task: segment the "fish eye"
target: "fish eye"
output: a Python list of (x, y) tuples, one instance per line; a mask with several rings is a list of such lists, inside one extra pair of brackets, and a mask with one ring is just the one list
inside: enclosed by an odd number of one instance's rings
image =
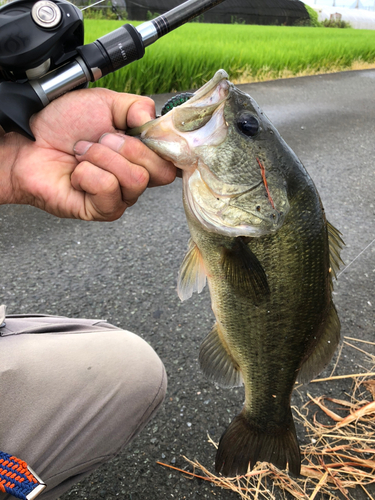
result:
[(260, 128), (260, 124), (256, 117), (249, 112), (245, 111), (240, 114), (237, 118), (237, 126), (242, 133), (248, 136), (255, 136), (258, 132)]

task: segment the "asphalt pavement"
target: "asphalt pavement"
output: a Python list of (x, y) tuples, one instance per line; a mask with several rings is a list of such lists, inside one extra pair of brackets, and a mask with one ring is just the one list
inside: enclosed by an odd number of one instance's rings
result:
[[(168, 393), (164, 406), (139, 437), (119, 456), (63, 496), (62, 500), (87, 499), (93, 500), (198, 499), (202, 498), (229, 499), (239, 498), (236, 494), (213, 487), (211, 483), (200, 480), (190, 480), (178, 473), (156, 464), (158, 460), (179, 467), (187, 465), (181, 455), (197, 460), (213, 471), (215, 450), (207, 440), (207, 434), (217, 441), (232, 418), (240, 411), (243, 401), (243, 389), (219, 389), (200, 373), (197, 361), (199, 346), (214, 322), (208, 291), (181, 303), (176, 293), (176, 276), (187, 247), (189, 235), (181, 200), (182, 182), (178, 180), (171, 185), (148, 190), (118, 221), (110, 223), (90, 223), (55, 218), (39, 210), (25, 206), (0, 206), (2, 273), (0, 303), (7, 303), (9, 313), (27, 313), (32, 312), (80, 317), (99, 317), (139, 334), (151, 344), (165, 363), (169, 379)], [(328, 220), (340, 230), (346, 243), (342, 258), (349, 267), (342, 272), (335, 287), (334, 297), (342, 325), (342, 335), (374, 342), (375, 316), (374, 312), (375, 242), (366, 249), (375, 237), (375, 69), (242, 85), (241, 89), (252, 95), (305, 165), (316, 184), (324, 205)], [(307, 392), (313, 395), (329, 394), (339, 398), (351, 391), (352, 380), (307, 385), (294, 394), (292, 403), (301, 407), (307, 400)], [(371, 371), (370, 357), (345, 344), (335, 371), (335, 375)], [(158, 110), (171, 95), (154, 96)], [(306, 429), (298, 427), (300, 443), (307, 442)], [(366, 345), (366, 351), (375, 356), (374, 346)], [(332, 363), (321, 376), (330, 375)], [(358, 490), (358, 499), (368, 498)]]

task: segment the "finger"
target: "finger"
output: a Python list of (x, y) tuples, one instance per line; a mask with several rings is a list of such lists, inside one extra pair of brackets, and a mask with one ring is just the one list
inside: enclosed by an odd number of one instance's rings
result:
[(130, 128), (141, 125), (155, 118), (155, 105), (153, 100), (144, 96), (137, 96), (132, 94), (118, 93), (114, 93), (110, 95), (113, 100), (111, 108), (113, 115), (113, 119), (115, 127), (120, 130), (125, 130), (126, 128)]
[(156, 114), (155, 111), (155, 104), (152, 99), (147, 97), (143, 97), (142, 100), (137, 100), (129, 107), (127, 115), (127, 128), (131, 128), (139, 126), (151, 120), (155, 119)]
[(85, 161), (78, 164), (71, 175), (71, 184), (75, 190), (84, 192), (85, 196), (78, 210), (78, 217), (85, 220), (104, 220), (109, 221), (114, 220), (120, 217), (129, 205), (123, 200), (119, 183), (115, 175), (88, 162)]
[(100, 144), (104, 145), (113, 150), (119, 153), (130, 162), (138, 165), (146, 169), (149, 174), (149, 180), (148, 187), (154, 187), (168, 184), (174, 181), (176, 174), (176, 167), (171, 163), (161, 158), (142, 143), (139, 139), (118, 134), (105, 134), (99, 140)]
[[(87, 144), (83, 141), (76, 144), (75, 149), (77, 159), (81, 162), (86, 161), (114, 175), (120, 187), (123, 201), (129, 206), (133, 204), (144, 191), (147, 187), (149, 182), (149, 175), (147, 170), (143, 167), (129, 161), (120, 154), (107, 147), (100, 144), (93, 144), (87, 148)], [(84, 153), (80, 155), (82, 142), (84, 147)]]

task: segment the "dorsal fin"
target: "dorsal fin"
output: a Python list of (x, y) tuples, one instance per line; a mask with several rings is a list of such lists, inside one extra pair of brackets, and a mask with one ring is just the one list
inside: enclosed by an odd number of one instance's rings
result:
[(241, 292), (248, 294), (253, 297), (255, 304), (258, 304), (264, 296), (270, 293), (269, 287), (266, 274), (262, 266), (257, 258), (244, 241), (242, 237), (237, 237), (232, 247), (228, 248), (223, 248), (221, 263), (225, 277), (232, 285), (236, 289)]
[(300, 383), (307, 383), (318, 375), (329, 363), (340, 341), (340, 322), (335, 307), (332, 303), (323, 327), (323, 331), (314, 349), (301, 366), (297, 378)]
[(184, 258), (180, 267), (177, 283), (177, 292), (182, 302), (183, 301), (191, 297), (192, 293), (196, 290), (199, 294), (203, 289), (206, 283), (206, 273), (202, 256), (197, 246), (192, 239), (190, 239), (187, 253)]
[(341, 237), (341, 233), (331, 224), (327, 220), (328, 238), (329, 248), (330, 262), (330, 266), (333, 274), (336, 280), (337, 273), (340, 267), (340, 263), (343, 264), (340, 254), (342, 249), (345, 244)]

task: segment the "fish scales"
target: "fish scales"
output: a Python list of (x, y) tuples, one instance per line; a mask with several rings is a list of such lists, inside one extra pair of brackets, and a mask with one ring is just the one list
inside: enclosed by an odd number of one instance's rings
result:
[(332, 299), (332, 273), (337, 270), (342, 242), (339, 232), (327, 222), (321, 202), (313, 182), (301, 163), (259, 108), (255, 101), (228, 82), (226, 73), (221, 69), (213, 78), (182, 105), (135, 131), (148, 146), (183, 170), (183, 200), (191, 237), (188, 252), (182, 263), (178, 280), (178, 291), (182, 301), (203, 288), (207, 278), (216, 324), (201, 346), (199, 360), (204, 374), (221, 385), (229, 387), (245, 384), (245, 400), (243, 410), (234, 419), (221, 438), (216, 458), (216, 470), (226, 475), (243, 474), (259, 460), (270, 462), (297, 475), (300, 471), (300, 453), (290, 405), (291, 394), (297, 377), (304, 383), (317, 375), (331, 359), (340, 338), (340, 325)]
[[(274, 432), (287, 425), (291, 425), (290, 416), (290, 395), (302, 358), (312, 348), (317, 331), (324, 316), (326, 297), (320, 292), (328, 287), (327, 265), (322, 258), (320, 267), (316, 264), (315, 255), (320, 253), (325, 255), (328, 243), (326, 232), (322, 221), (310, 227), (308, 217), (301, 221), (299, 214), (293, 219), (293, 203), (287, 220), (276, 235), (249, 239), (247, 243), (259, 260), (267, 275), (270, 292), (254, 307), (249, 307), (248, 296), (222, 278), (221, 253), (224, 242), (222, 237), (201, 229), (194, 219), (189, 218), (189, 226), (192, 237), (204, 257), (212, 302), (212, 307), (217, 321), (222, 327), (222, 331), (233, 357), (241, 368), (242, 376), (245, 382), (246, 415), (258, 432)], [(303, 235), (296, 243), (295, 236), (296, 229)], [(300, 259), (295, 259), (296, 251), (300, 254)], [(304, 231), (304, 225), (308, 225), (309, 231)], [(321, 310), (320, 316), (316, 314), (316, 309)], [(315, 213), (309, 210), (313, 218)]]

